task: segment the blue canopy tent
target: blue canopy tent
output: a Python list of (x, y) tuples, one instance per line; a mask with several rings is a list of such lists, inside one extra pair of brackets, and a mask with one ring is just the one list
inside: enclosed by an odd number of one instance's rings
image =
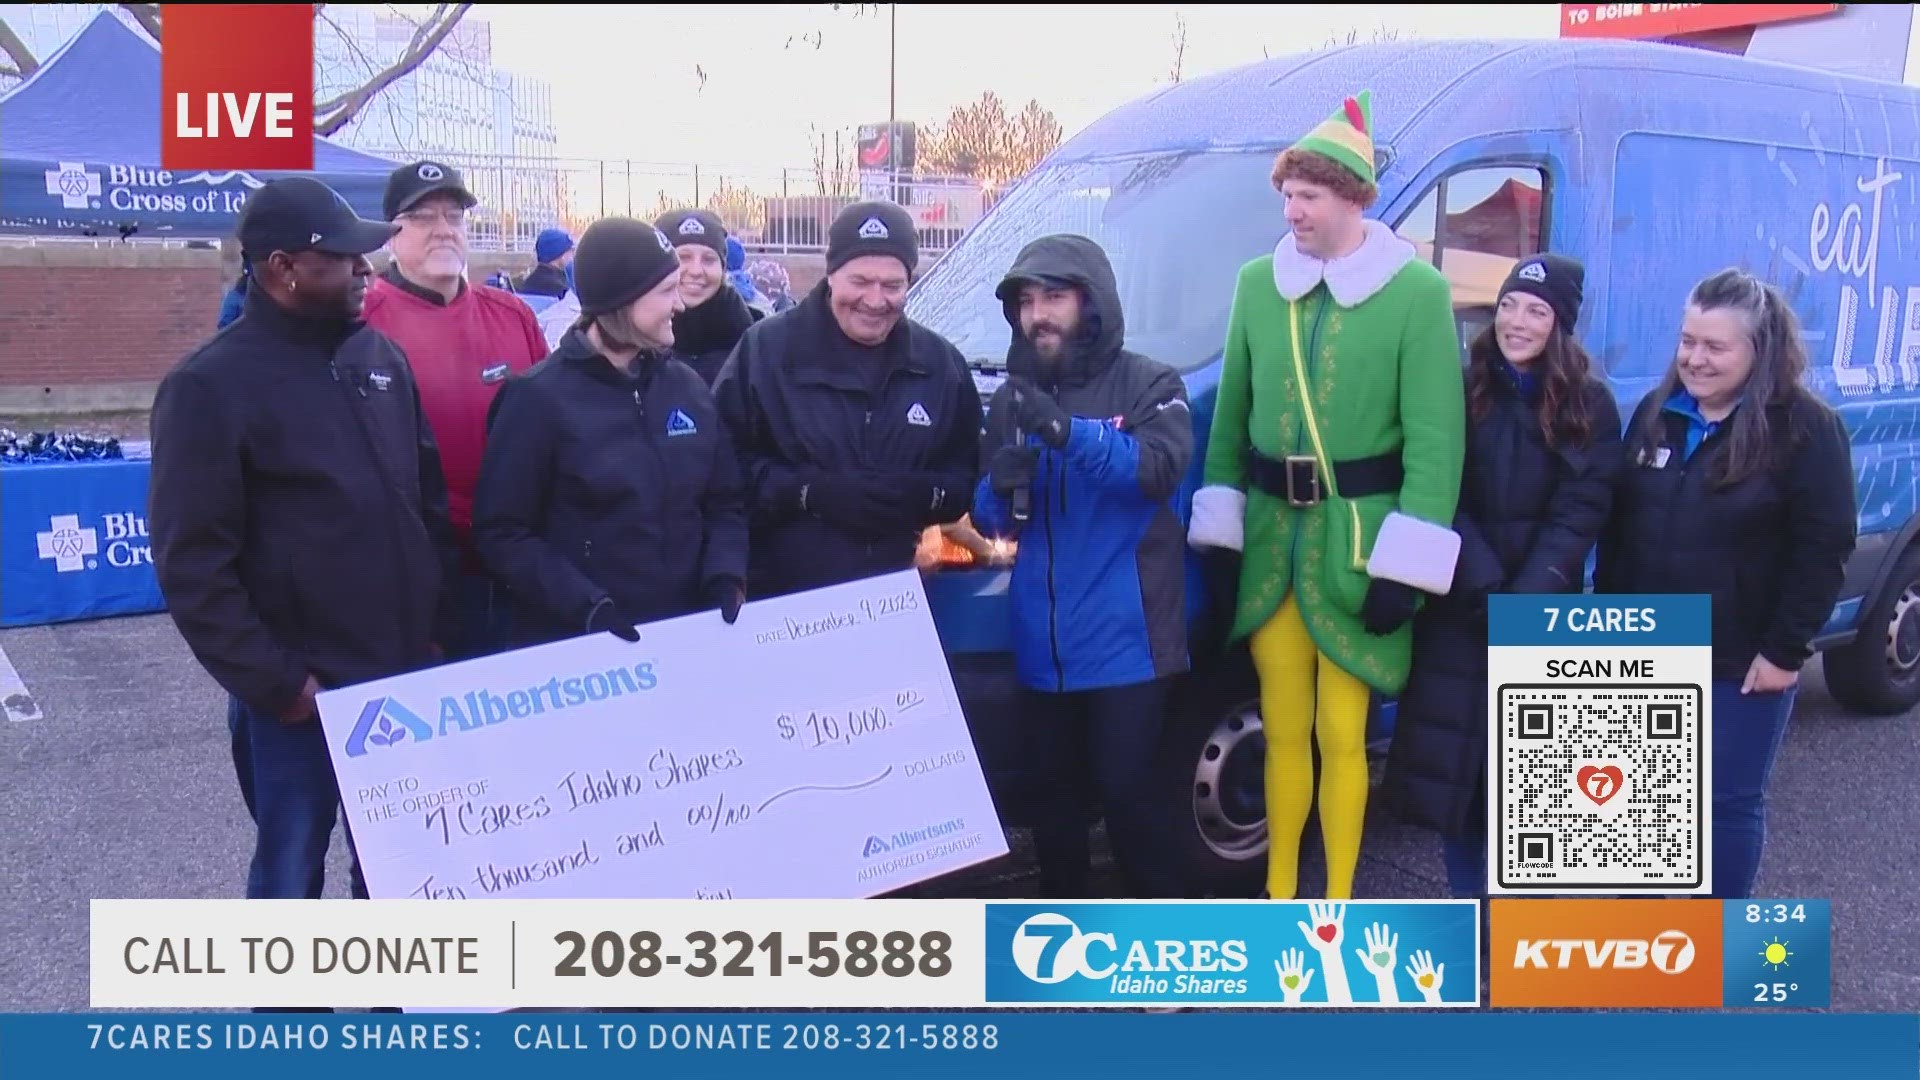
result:
[[(49, 235), (85, 233), (114, 236), (126, 225), (136, 225), (140, 237), (218, 238), (231, 235), (247, 194), (283, 173), (210, 172), (172, 173), (160, 168), (162, 72), (159, 49), (141, 33), (104, 10), (29, 77), (0, 98), (0, 233)], [(333, 187), (363, 216), (379, 218), (386, 175), (399, 164), (315, 137), (314, 176)]]

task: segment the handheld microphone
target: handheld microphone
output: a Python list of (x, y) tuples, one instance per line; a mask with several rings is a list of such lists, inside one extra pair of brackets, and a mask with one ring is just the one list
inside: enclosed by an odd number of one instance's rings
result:
[[(1024, 483), (1014, 489), (1011, 495), (1011, 512), (1013, 520), (1017, 523), (1024, 523), (1030, 519), (1030, 485)], [(1016, 423), (1013, 433), (1014, 437), (1014, 445), (1025, 447), (1025, 435), (1023, 429)]]

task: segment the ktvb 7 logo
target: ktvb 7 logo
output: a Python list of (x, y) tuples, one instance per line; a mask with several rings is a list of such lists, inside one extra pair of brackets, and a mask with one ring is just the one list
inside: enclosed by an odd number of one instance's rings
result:
[[(1679, 974), (1691, 967), (1696, 956), (1692, 939), (1682, 931), (1670, 930), (1657, 934), (1651, 941), (1635, 939), (1521, 940), (1517, 943), (1514, 963), (1515, 967), (1567, 969), (1574, 966), (1576, 953), (1580, 956), (1586, 968), (1636, 969), (1651, 966), (1667, 974)], [(1555, 957), (1549, 964), (1549, 951)]]
[(161, 165), (163, 169), (230, 171), (261, 170), (309, 171), (313, 168), (314, 4), (189, 5), (163, 4)]
[(1711, 900), (1595, 900), (1495, 899), (1490, 906), (1490, 1005), (1497, 1007), (1638, 1008), (1719, 1008), (1722, 1004), (1722, 904)]

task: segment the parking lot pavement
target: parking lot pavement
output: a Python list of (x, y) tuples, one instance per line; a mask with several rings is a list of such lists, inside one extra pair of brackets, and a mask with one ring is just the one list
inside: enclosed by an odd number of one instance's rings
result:
[[(88, 1007), (88, 901), (92, 898), (218, 898), (240, 896), (252, 837), (229, 760), (223, 695), (193, 660), (165, 616), (153, 616), (0, 631), (0, 644), (18, 677), (0, 732), (0, 800), (0, 1011), (80, 1010)], [(1826, 692), (1814, 665), (1773, 779), (1772, 833), (1758, 891), (1765, 897), (1829, 898), (1833, 903), (1833, 1004), (1843, 1011), (1911, 1011), (1920, 1007), (1920, 970), (1910, 961), (1920, 938), (1912, 913), (1920, 871), (1920, 748), (1912, 718), (1872, 719), (1842, 715)], [(1356, 888), (1362, 897), (1443, 896), (1444, 883), (1434, 839), (1377, 813), (1370, 825)], [(1019, 857), (943, 885), (963, 895), (1018, 898), (1033, 886)], [(327, 895), (346, 895), (345, 849), (336, 844)], [(1303, 896), (1319, 886), (1317, 867), (1302, 874)], [(1309, 836), (1307, 859), (1317, 859), (1317, 843)]]

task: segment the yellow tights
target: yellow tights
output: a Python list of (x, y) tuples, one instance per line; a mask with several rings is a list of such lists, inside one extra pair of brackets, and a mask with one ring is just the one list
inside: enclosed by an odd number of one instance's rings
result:
[(1275, 900), (1296, 898), (1300, 840), (1311, 805), (1314, 767), (1310, 737), (1317, 736), (1321, 757), (1319, 809), (1327, 866), (1326, 899), (1350, 899), (1362, 835), (1369, 783), (1365, 739), (1371, 692), (1365, 684), (1319, 653), (1291, 593), (1273, 618), (1251, 636), (1250, 651), (1258, 676), (1266, 742), (1265, 789), (1269, 834), (1268, 895)]

